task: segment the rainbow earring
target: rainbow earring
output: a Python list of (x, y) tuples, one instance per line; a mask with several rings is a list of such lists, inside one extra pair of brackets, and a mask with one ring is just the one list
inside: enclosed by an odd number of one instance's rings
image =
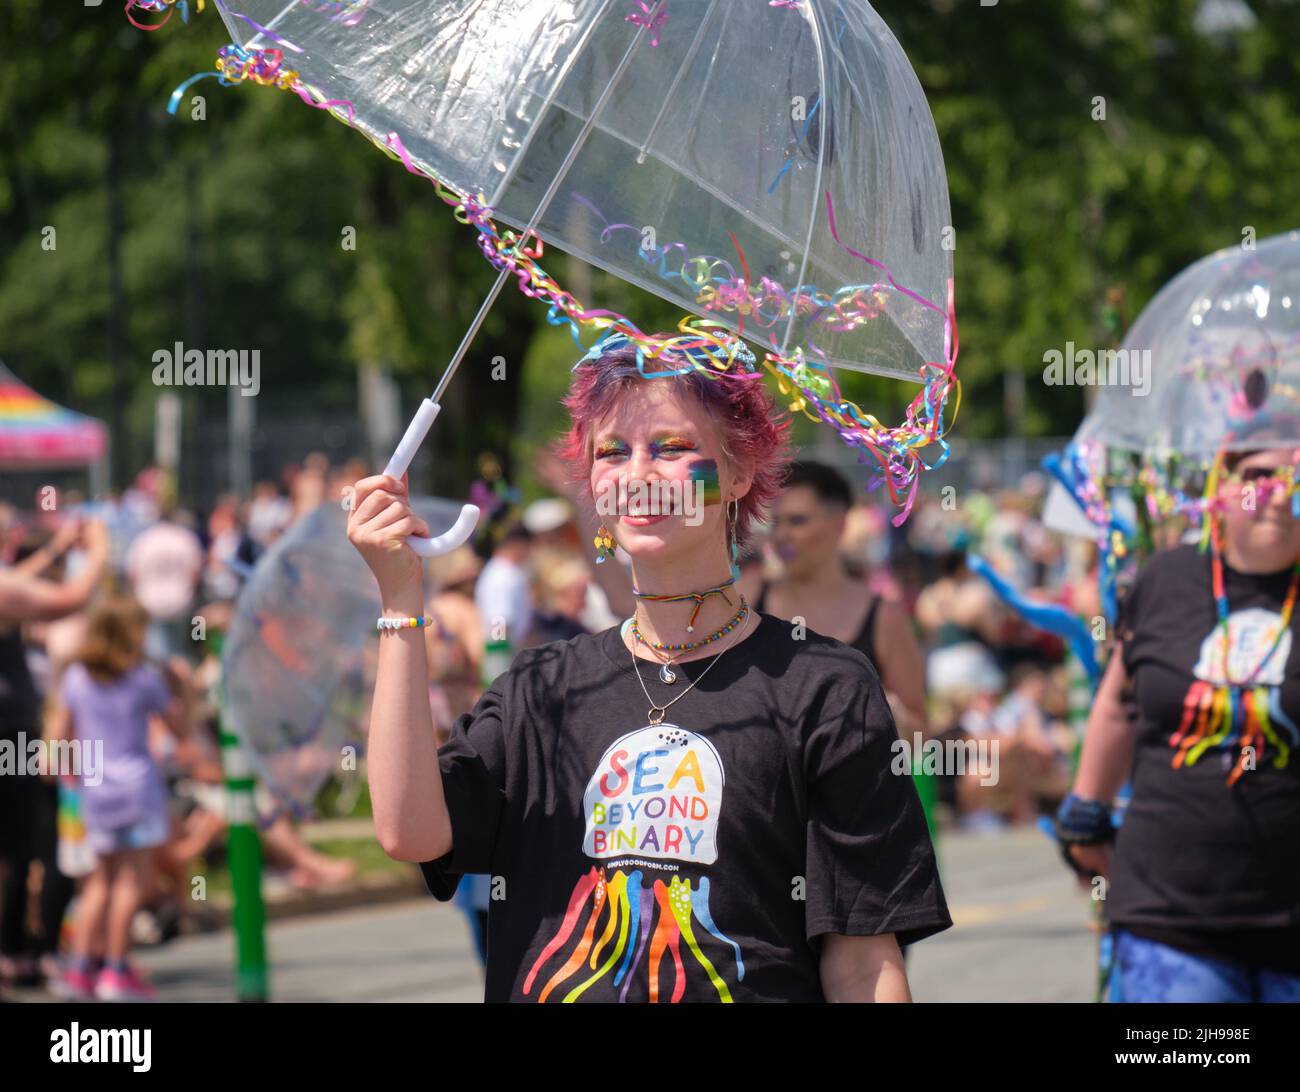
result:
[(737, 536), (738, 508), (738, 501), (733, 499), (728, 503), (728, 535), (730, 546), (731, 572), (733, 581), (739, 578), (739, 552)]
[(615, 557), (615, 542), (606, 526), (602, 524), (598, 530), (594, 542), (596, 549), (596, 564), (602, 564), (606, 561)]

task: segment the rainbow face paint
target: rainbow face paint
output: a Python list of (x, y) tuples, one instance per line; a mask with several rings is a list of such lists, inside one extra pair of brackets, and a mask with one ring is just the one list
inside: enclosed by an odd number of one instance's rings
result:
[(698, 445), (685, 438), (673, 436), (660, 440), (652, 441), (649, 447), (652, 458), (657, 459), (690, 453), (698, 450)]
[(722, 498), (717, 462), (711, 459), (699, 459), (690, 468), (690, 479), (702, 503), (706, 505), (722, 503)]
[(597, 514), (603, 518), (629, 516), (684, 516), (687, 526), (698, 526), (703, 520), (703, 506), (722, 502), (718, 465), (715, 460), (694, 458), (700, 447), (697, 442), (681, 434), (669, 433), (650, 441), (645, 448), (652, 461), (663, 464), (649, 480), (628, 476), (620, 460), (631, 460), (634, 453), (632, 444), (612, 437), (600, 440), (594, 445), (592, 487)]

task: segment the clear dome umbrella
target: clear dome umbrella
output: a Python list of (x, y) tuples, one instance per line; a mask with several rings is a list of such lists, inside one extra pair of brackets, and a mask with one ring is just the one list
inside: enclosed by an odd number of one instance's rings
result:
[[(293, 524), (258, 561), (240, 595), (223, 645), (220, 695), (225, 723), (247, 748), (262, 783), (295, 815), (309, 814), (314, 797), (325, 782), (341, 769), (345, 746), (364, 754), (377, 645), (373, 627), (382, 607), (375, 580), (346, 535), (347, 514), (337, 505), (326, 503)], [(455, 519), (460, 505), (443, 499), (417, 498), (413, 507), (432, 526), (445, 526)]]
[(1175, 517), (1192, 527), (1203, 517), (1203, 495), (1215, 457), (1224, 451), (1300, 447), (1300, 232), (1293, 231), (1244, 247), (1225, 248), (1198, 260), (1163, 287), (1140, 314), (1115, 354), (1098, 354), (1094, 363), (1098, 397), (1065, 451), (1048, 463), (1057, 479), (1044, 516), (1052, 528), (1077, 535), (1080, 526), (1068, 498), (1082, 508), (1102, 551), (1103, 592), (1108, 615), (1114, 614), (1116, 576), (1123, 561), (1139, 559), (1149, 547), (1154, 527)]
[[(1207, 464), (1220, 450), (1295, 445), (1294, 433), (1283, 423), (1300, 423), (1300, 231), (1264, 239), (1252, 248), (1230, 247), (1202, 258), (1167, 283), (1142, 312), (1120, 346), (1125, 358), (1115, 364), (1118, 381), (1101, 384), (1096, 402), (1079, 429), (1073, 442), (1133, 452), (1155, 462), (1177, 459), (1194, 466)], [(1098, 382), (1106, 380), (1099, 364)]]
[[(692, 365), (681, 344), (724, 345), (720, 331), (763, 343), (790, 386), (847, 440), (868, 449), (895, 474), (923, 469), (914, 450), (937, 436), (956, 351), (951, 305), (952, 241), (946, 178), (935, 128), (921, 87), (895, 37), (864, 0), (676, 0), (647, 3), (607, 0), (353, 0), (219, 0), (216, 5), (235, 40), (217, 63), (224, 80), (276, 84), (345, 120), (449, 196), (501, 274), (430, 399), (424, 402), (387, 470), (401, 475), (438, 412), (437, 404), (497, 293), (509, 278), (551, 306), (550, 319), (577, 329), (627, 331), (659, 368)], [(548, 243), (681, 306), (702, 320), (673, 344), (657, 344), (617, 313), (587, 309), (550, 279), (537, 262)], [(898, 436), (838, 397), (829, 368), (847, 368), (927, 382), (927, 394)], [(472, 508), (464, 520), (425, 553), (454, 546), (473, 529)], [(519, 230), (499, 232), (496, 219)]]

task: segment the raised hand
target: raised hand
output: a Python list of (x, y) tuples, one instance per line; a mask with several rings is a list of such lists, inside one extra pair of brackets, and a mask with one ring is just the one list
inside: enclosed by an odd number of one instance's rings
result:
[(410, 509), (407, 478), (398, 479), (377, 474), (356, 483), (353, 505), (348, 522), (348, 538), (360, 553), (377, 580), (384, 606), (412, 614), (423, 614), (422, 562), (406, 543), (407, 536), (429, 537), (429, 527)]

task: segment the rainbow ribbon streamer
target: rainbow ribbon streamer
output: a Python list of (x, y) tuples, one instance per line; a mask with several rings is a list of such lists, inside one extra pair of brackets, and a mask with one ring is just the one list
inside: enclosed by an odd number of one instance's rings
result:
[[(124, 11), (129, 22), (138, 29), (148, 32), (157, 31), (167, 24), (175, 10), (179, 9), (183, 23), (189, 23), (189, 8), (187, 0), (127, 0)], [(155, 14), (164, 13), (162, 19), (154, 23), (147, 23), (137, 20), (132, 14), (133, 9), (150, 12)], [(195, 12), (202, 12), (205, 7), (205, 0), (195, 0)]]

